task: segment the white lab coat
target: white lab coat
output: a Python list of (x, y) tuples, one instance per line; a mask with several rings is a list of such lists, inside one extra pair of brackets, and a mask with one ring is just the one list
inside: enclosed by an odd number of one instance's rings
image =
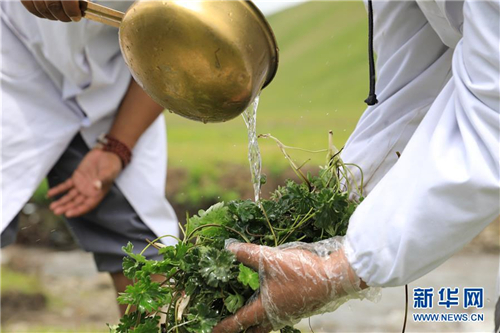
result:
[[(500, 194), (500, 173), (499, 150), (500, 122), (499, 64), (500, 58), (500, 5), (498, 1), (474, 1), (377, 1), (373, 2), (375, 44), (378, 74), (377, 89), (379, 103), (367, 109), (346, 145), (343, 155), (344, 161), (358, 164), (364, 172), (365, 185), (368, 195), (352, 216), (346, 238), (346, 251), (348, 259), (356, 273), (371, 286), (398, 286), (411, 282), (437, 267), (462, 248), (499, 215)], [(402, 152), (401, 159), (397, 158), (396, 152)]]
[[(1, 231), (14, 218), (67, 147), (74, 136), (79, 132), (89, 147), (94, 146), (97, 136), (109, 130), (120, 102), (128, 87), (131, 77), (119, 50), (118, 29), (84, 19), (77, 23), (61, 23), (37, 18), (28, 12), (19, 1), (2, 1), (0, 13), (2, 25), (1, 53), (2, 57), (1, 72), (2, 113), (1, 142), (1, 174), (2, 210)], [(141, 137), (133, 151), (133, 160), (115, 181), (117, 185), (142, 219), (157, 235), (177, 235), (178, 231), (176, 215), (165, 197), (166, 167), (166, 136), (164, 118), (160, 116)], [(132, 2), (114, 2), (102, 3), (124, 12)]]

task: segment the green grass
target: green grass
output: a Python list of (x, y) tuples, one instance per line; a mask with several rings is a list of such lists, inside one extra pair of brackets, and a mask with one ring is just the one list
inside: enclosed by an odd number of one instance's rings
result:
[(11, 269), (6, 266), (2, 266), (0, 270), (1, 277), (0, 292), (14, 291), (26, 294), (34, 294), (42, 292), (41, 284), (40, 283), (35, 276), (21, 273), (15, 271)]
[[(328, 130), (334, 130), (335, 145), (342, 147), (365, 107), (363, 101), (368, 92), (367, 49), (367, 33), (366, 12), (361, 2), (309, 2), (276, 14), (269, 19), (277, 38), (280, 49), (280, 62), (277, 75), (274, 80), (262, 93), (258, 112), (257, 133), (271, 133), (286, 144), (313, 150), (326, 148)], [(190, 170), (200, 167), (211, 168), (219, 162), (247, 164), (247, 134), (242, 118), (237, 118), (224, 124), (205, 124), (193, 122), (172, 114), (167, 114), (169, 153), (169, 166), (186, 168)], [(265, 168), (277, 170), (285, 168), (288, 164), (272, 141), (261, 139), (260, 144)], [(293, 156), (299, 161), (312, 158), (311, 165), (323, 164), (324, 154), (313, 155), (293, 152)]]

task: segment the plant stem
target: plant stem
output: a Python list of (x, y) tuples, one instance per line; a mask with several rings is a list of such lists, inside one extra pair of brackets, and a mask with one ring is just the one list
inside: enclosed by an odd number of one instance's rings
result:
[(266, 221), (274, 239), (275, 246), (276, 248), (278, 246), (278, 242), (276, 234), (274, 231), (274, 229), (271, 224), (266, 212), (264, 208), (259, 201), (259, 207), (260, 207), (262, 211)]
[(190, 240), (193, 236), (195, 232), (206, 227), (221, 227), (231, 231), (237, 234), (244, 239), (246, 243), (251, 243), (246, 236), (232, 228), (224, 225), (212, 224), (207, 224), (200, 226), (192, 230), (187, 239)]
[(160, 240), (164, 238), (170, 237), (175, 239), (179, 242), (182, 242), (179, 238), (172, 235), (165, 235), (160, 237), (159, 237), (155, 239), (146, 246), (140, 253), (140, 255), (144, 255), (143, 254), (151, 245)]
[(178, 332), (178, 328), (182, 326), (186, 325), (197, 320), (197, 318), (190, 320), (174, 326), (166, 332), (168, 333), (172, 332), (175, 328)]
[(282, 152), (292, 168), (298, 177), (302, 179), (308, 186), (310, 190), (312, 188), (312, 186), (308, 179), (296, 165), (288, 154), (285, 149), (287, 146), (283, 145), (278, 139), (269, 134), (263, 134), (258, 136), (260, 137), (258, 138), (269, 138), (274, 140)]
[[(292, 226), (287, 234), (284, 238), (280, 240), (280, 245), (284, 243), (293, 233), (294, 232), (306, 222), (312, 218), (313, 216), (314, 218), (315, 213), (310, 214), (312, 212), (314, 208), (312, 206), (311, 208), (307, 214), (299, 221), (297, 218), (297, 220)], [(298, 220), (298, 224), (297, 222)]]

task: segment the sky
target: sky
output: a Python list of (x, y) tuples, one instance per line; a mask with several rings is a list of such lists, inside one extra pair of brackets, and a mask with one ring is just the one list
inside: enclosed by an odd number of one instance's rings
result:
[(281, 1), (259, 0), (254, 0), (256, 1), (253, 1), (266, 16), (272, 14), (289, 7), (294, 6), (306, 1), (306, 0), (283, 1)]

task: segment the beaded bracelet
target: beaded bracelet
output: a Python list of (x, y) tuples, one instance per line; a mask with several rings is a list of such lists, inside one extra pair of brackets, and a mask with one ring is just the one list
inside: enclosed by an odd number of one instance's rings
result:
[(101, 149), (104, 151), (110, 152), (116, 154), (120, 159), (122, 163), (122, 167), (125, 168), (130, 162), (132, 157), (132, 153), (129, 147), (123, 143), (119, 140), (113, 137), (108, 134), (102, 134), (98, 137), (97, 142), (98, 143), (95, 148)]

